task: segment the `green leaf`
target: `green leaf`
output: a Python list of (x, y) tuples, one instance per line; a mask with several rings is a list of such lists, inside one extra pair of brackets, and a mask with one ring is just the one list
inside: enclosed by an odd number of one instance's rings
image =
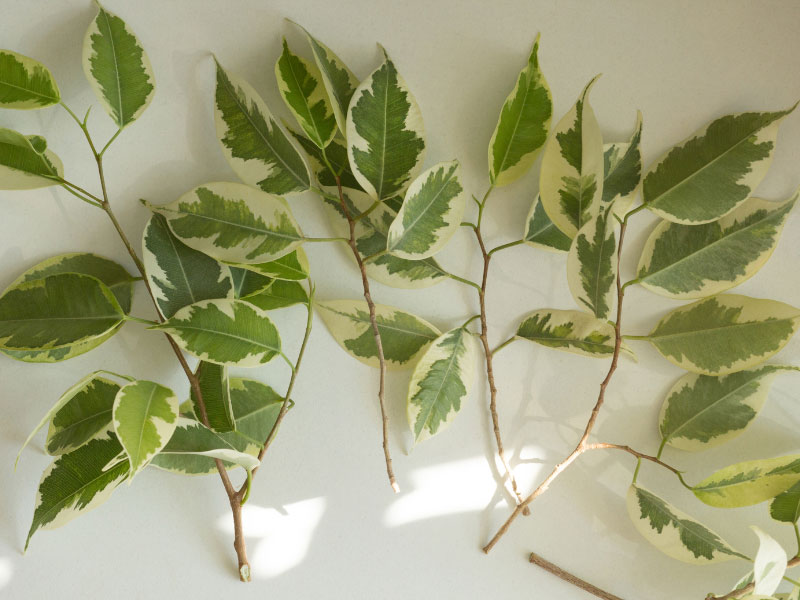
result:
[(242, 300), (229, 300), (224, 299), (202, 301), (184, 308), (162, 324), (152, 327), (169, 333), (180, 347), (204, 361), (231, 366), (254, 367), (268, 362), (281, 351), (281, 341), (278, 331), (266, 312)]
[(616, 304), (616, 283), (618, 261), (617, 250), (617, 241), (614, 229), (615, 222), (612, 213), (612, 208), (608, 207), (581, 227), (572, 242), (567, 259), (567, 271), (569, 288), (578, 305), (592, 313), (600, 319), (609, 319)]
[(185, 244), (218, 260), (230, 263), (256, 264), (275, 260), (289, 253), (302, 243), (303, 235), (283, 198), (263, 192), (242, 184), (219, 182), (197, 187), (170, 204), (162, 206), (150, 206), (153, 210), (165, 216), (172, 232)]
[(41, 350), (70, 346), (108, 333), (122, 323), (124, 315), (116, 299), (108, 287), (94, 277), (72, 273), (62, 273), (19, 284), (5, 292), (0, 299), (0, 347), (12, 350)]
[(307, 256), (302, 247), (298, 247), (293, 251), (273, 261), (264, 263), (254, 264), (229, 263), (232, 268), (246, 269), (265, 277), (293, 281), (297, 281), (307, 279), (310, 273), (310, 268)]
[(359, 83), (357, 78), (342, 60), (326, 46), (301, 27), (306, 35), (318, 68), (321, 74), (323, 83), (330, 99), (337, 123), (340, 131), (344, 134), (346, 130), (346, 118), (351, 99)]
[[(218, 432), (227, 432), (235, 429), (235, 423), (230, 395), (227, 367), (212, 363), (201, 361), (197, 367), (195, 373), (201, 392), (210, 428)], [(201, 414), (197, 398), (193, 388), (191, 390), (191, 399), (195, 414)]]
[(237, 431), (255, 441), (260, 445), (255, 449), (256, 453), (266, 440), (276, 421), (284, 398), (268, 385), (254, 380), (239, 378), (231, 378), (230, 383), (231, 395)]
[(60, 159), (48, 149), (39, 152), (32, 143), (38, 136), (25, 136), (13, 130), (0, 127), (0, 190), (17, 190), (41, 188), (60, 184), (57, 179), (63, 177), (63, 165)]
[(477, 345), (470, 332), (463, 328), (457, 328), (442, 334), (424, 352), (414, 368), (407, 395), (407, 418), (416, 442), (432, 437), (448, 425), (461, 409), (462, 400), (468, 395), (474, 376), (474, 369), (478, 354)]
[(119, 462), (107, 470), (103, 468), (122, 451), (121, 445), (110, 430), (106, 430), (85, 445), (56, 459), (43, 473), (38, 490), (33, 520), (25, 544), (26, 550), (34, 533), (40, 529), (54, 529), (63, 525), (81, 514), (93, 509), (107, 500), (115, 488), (127, 477), (129, 466), (127, 461)]
[(307, 166), (301, 155), (282, 130), (257, 92), (244, 80), (224, 70), (217, 61), (214, 113), (217, 136), (222, 146), (223, 153), (234, 171), (247, 184), (273, 194), (282, 195), (309, 190), (310, 179)]
[(689, 373), (680, 378), (668, 393), (661, 410), (659, 421), (659, 429), (664, 442), (673, 447), (688, 451), (698, 451), (718, 445), (740, 435), (750, 425), (762, 408), (767, 399), (769, 388), (774, 378), (782, 372), (799, 369), (795, 367), (777, 365), (764, 365), (759, 367), (741, 371), (718, 377)]
[(688, 371), (710, 375), (722, 375), (745, 369), (759, 364), (780, 350), (794, 334), (800, 324), (800, 311), (792, 306), (774, 300), (758, 299), (732, 294), (724, 294), (695, 302), (678, 308), (666, 315), (649, 335), (641, 338), (650, 341), (663, 356), (678, 366)]
[(99, 12), (87, 31), (83, 46), (83, 64), (84, 72), (93, 90), (108, 114), (121, 129), (139, 117), (151, 102), (155, 89), (155, 82), (150, 62), (140, 42), (124, 21), (114, 14), (106, 10), (98, 4)]
[(117, 393), (113, 406), (113, 424), (115, 432), (128, 458), (130, 465), (130, 478), (134, 477), (167, 443), (175, 430), (179, 409), (179, 400), (169, 388), (150, 381), (139, 380), (124, 385)]
[(193, 249), (181, 242), (170, 230), (165, 217), (159, 214), (153, 214), (145, 227), (142, 245), (142, 257), (149, 284), (163, 316), (169, 318), (182, 308), (201, 300), (232, 297), (233, 289), (230, 269), (203, 253)]
[(583, 225), (600, 211), (603, 192), (604, 161), (602, 136), (593, 111), (588, 101), (588, 94), (597, 77), (595, 77), (585, 88), (577, 102), (553, 129), (553, 134), (544, 149), (540, 180), (540, 195), (542, 204), (552, 222), (571, 239)]
[(90, 351), (102, 344), (113, 336), (123, 326), (122, 321), (118, 326), (110, 330), (103, 335), (91, 338), (85, 341), (70, 345), (55, 348), (47, 350), (11, 350), (0, 348), (0, 353), (4, 354), (16, 360), (34, 363), (50, 363), (59, 362), (73, 358)]
[(787, 490), (800, 481), (800, 455), (790, 455), (768, 459), (753, 460), (734, 464), (719, 470), (693, 487), (693, 491), (696, 497), (708, 505), (720, 508), (734, 508), (752, 505), (768, 500)]
[(360, 187), (376, 200), (383, 199), (402, 193), (421, 170), (425, 152), (424, 129), (420, 109), (402, 77), (398, 73), (393, 63), (386, 54), (384, 61), (355, 91), (349, 106), (346, 128), (349, 161)]
[(688, 225), (706, 223), (719, 219), (744, 202), (765, 176), (771, 161), (780, 120), (794, 110), (793, 107), (784, 111), (768, 113), (745, 113), (724, 116), (713, 121), (670, 150), (646, 172), (643, 184), (643, 201), (650, 210), (667, 220)]
[(629, 210), (634, 199), (636, 191), (641, 183), (642, 163), (640, 147), (642, 123), (642, 117), (641, 112), (637, 112), (637, 119), (633, 135), (628, 143), (613, 143), (604, 145), (604, 179), (602, 199), (603, 206), (607, 207), (613, 205), (615, 214), (621, 217)]
[(769, 511), (772, 518), (777, 521), (794, 524), (800, 519), (800, 481), (790, 488), (775, 497), (770, 504)]
[(581, 355), (598, 358), (610, 357), (614, 353), (615, 337), (614, 327), (609, 323), (584, 312), (575, 310), (540, 309), (531, 313), (524, 318), (517, 329), (516, 336), (548, 347)]
[(336, 120), (322, 81), (322, 77), (318, 68), (304, 59), (292, 53), (285, 39), (283, 39), (283, 51), (274, 68), (279, 90), (287, 106), (299, 124), (312, 141), (320, 148), (326, 148), (337, 132)]
[(268, 277), (247, 269), (235, 267), (230, 267), (231, 274), (233, 285), (234, 298), (241, 299), (247, 296), (255, 294), (263, 290), (273, 282), (272, 278)]
[(692, 518), (649, 491), (636, 485), (631, 485), (627, 495), (627, 506), (629, 515), (637, 530), (648, 542), (671, 558), (692, 564), (707, 564), (726, 561), (735, 558), (747, 558), (735, 550), (715, 533), (699, 523)]
[(788, 561), (786, 553), (778, 542), (759, 528), (755, 526), (750, 526), (759, 538), (759, 547), (754, 562), (754, 579), (755, 585), (753, 591), (754, 596), (770, 596), (775, 592), (781, 583), (786, 570)]
[(56, 406), (62, 405), (57, 410), (49, 412), (46, 418), (52, 417), (45, 445), (47, 452), (52, 455), (59, 455), (79, 448), (111, 425), (113, 404), (120, 385), (103, 377), (95, 375), (83, 383), (78, 389), (71, 388), (66, 395), (66, 399), (62, 396)]
[(0, 107), (15, 109), (36, 109), (58, 104), (60, 100), (60, 92), (55, 80), (49, 70), (41, 63), (33, 59), (9, 50), (0, 50)]
[(416, 178), (407, 191), (403, 204), (388, 232), (387, 249), (391, 254), (410, 260), (417, 260), (429, 257), (438, 252), (449, 240), (459, 228), (466, 206), (467, 195), (459, 181), (460, 169), (457, 161), (436, 164)]
[(247, 296), (244, 299), (248, 302), (266, 311), (279, 309), (299, 304), (308, 304), (309, 300), (308, 294), (300, 283), (292, 281), (275, 280), (261, 291)]
[(490, 180), (494, 186), (503, 186), (517, 180), (528, 171), (535, 161), (539, 150), (545, 143), (552, 115), (552, 99), (549, 87), (540, 69), (538, 59), (539, 36), (538, 34), (526, 65), (519, 74), (516, 85), (504, 102), (495, 130), (489, 143), (488, 155)]
[[(336, 175), (340, 177), (342, 187), (360, 190), (360, 185), (351, 171), (346, 147), (340, 139), (333, 139), (323, 151), (310, 140), (286, 125), (287, 129), (298, 142), (309, 158), (312, 170), (320, 186), (335, 194), (337, 190)], [(330, 169), (326, 163), (330, 163)]]
[(548, 250), (563, 251), (569, 251), (571, 244), (571, 239), (555, 226), (544, 209), (540, 200), (540, 196), (537, 194), (526, 219), (525, 228), (523, 239), (527, 244), (531, 246)]
[(700, 298), (722, 292), (739, 284), (753, 276), (768, 260), (775, 248), (789, 213), (800, 194), (800, 190), (789, 199), (779, 203), (751, 198), (718, 221), (699, 225), (683, 225), (665, 221), (656, 226), (646, 242), (639, 262), (638, 279), (643, 286), (660, 295), (678, 299)]
[[(428, 322), (403, 310), (388, 306), (376, 304), (376, 320), (383, 347), (387, 368), (402, 368), (410, 366), (414, 359), (437, 338), (441, 335), (440, 331)], [(367, 303), (361, 300), (333, 300), (315, 303), (326, 326), (339, 345), (352, 356), (369, 366), (378, 367), (379, 363), (373, 331), (370, 321)]]

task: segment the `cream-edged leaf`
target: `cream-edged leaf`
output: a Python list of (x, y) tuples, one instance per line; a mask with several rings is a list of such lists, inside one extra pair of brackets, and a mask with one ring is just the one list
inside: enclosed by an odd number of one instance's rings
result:
[(63, 165), (59, 157), (38, 142), (35, 148), (32, 140), (44, 140), (37, 136), (26, 136), (16, 131), (0, 127), (0, 190), (18, 190), (33, 189), (59, 185), (59, 180), (63, 175)]
[(522, 320), (516, 332), (516, 337), (534, 342), (544, 346), (585, 356), (600, 358), (610, 357), (614, 353), (615, 339), (614, 327), (609, 323), (585, 312), (574, 310), (540, 309), (529, 314)]
[(751, 460), (734, 464), (717, 471), (693, 487), (693, 491), (696, 497), (708, 505), (720, 508), (735, 508), (757, 504), (770, 499), (787, 490), (800, 481), (800, 455), (796, 454), (768, 459)]
[(58, 104), (61, 98), (57, 84), (50, 71), (41, 63), (33, 59), (9, 50), (0, 50), (0, 107), (15, 109), (36, 109)]
[(569, 251), (571, 244), (571, 239), (560, 230), (552, 221), (544, 209), (540, 200), (538, 193), (532, 204), (525, 223), (525, 230), (523, 236), (524, 242), (531, 246), (548, 250), (561, 251)]
[(752, 526), (751, 528), (759, 538), (759, 547), (754, 560), (754, 585), (753, 594), (769, 596), (775, 592), (781, 583), (787, 567), (788, 559), (785, 551), (777, 541), (758, 527)]
[(302, 247), (297, 247), (295, 250), (279, 258), (269, 262), (252, 264), (230, 263), (231, 269), (240, 269), (248, 270), (264, 277), (293, 281), (298, 281), (307, 279), (310, 273), (310, 266), (306, 253)]
[(642, 179), (642, 163), (640, 146), (642, 126), (642, 117), (641, 112), (637, 112), (637, 119), (633, 134), (628, 143), (613, 143), (604, 145), (604, 177), (602, 202), (605, 207), (613, 205), (614, 214), (621, 217), (629, 210)]
[(607, 207), (593, 217), (582, 226), (572, 241), (567, 260), (567, 277), (569, 288), (577, 304), (600, 319), (609, 319), (616, 305), (616, 290), (614, 285), (616, 281), (618, 264), (617, 247), (617, 240), (615, 232), (615, 221), (612, 215), (613, 208)]
[(307, 292), (300, 282), (279, 280), (276, 279), (263, 289), (247, 296), (244, 299), (248, 302), (266, 311), (279, 309), (299, 304), (309, 304), (309, 297)]

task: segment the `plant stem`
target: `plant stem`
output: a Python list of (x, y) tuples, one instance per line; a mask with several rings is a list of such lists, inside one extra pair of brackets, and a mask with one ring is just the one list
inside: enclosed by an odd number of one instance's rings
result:
[(515, 240), (517, 241), (510, 242), (496, 247), (489, 251), (489, 255), (492, 255), (499, 251), (513, 247), (524, 243), (524, 240)]
[[(751, 583), (739, 589), (735, 590), (721, 596), (716, 596), (713, 594), (708, 594), (705, 600), (729, 600), (743, 596), (751, 592), (755, 588), (755, 583)], [(787, 568), (791, 568), (800, 564), (800, 556), (791, 559), (788, 561)]]
[(529, 558), (529, 562), (547, 571), (565, 581), (595, 596), (604, 600), (623, 600), (620, 598), (603, 590), (568, 572), (538, 555), (532, 552)]

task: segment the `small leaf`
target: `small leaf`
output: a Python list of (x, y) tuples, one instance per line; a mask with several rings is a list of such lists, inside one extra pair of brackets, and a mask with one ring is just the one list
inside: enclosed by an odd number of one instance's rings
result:
[(60, 100), (60, 93), (55, 80), (49, 70), (41, 63), (33, 59), (9, 50), (0, 50), (0, 107), (15, 109), (36, 109), (58, 104)]
[(540, 180), (540, 195), (543, 206), (551, 220), (563, 233), (572, 238), (583, 225), (600, 211), (603, 192), (604, 161), (602, 136), (593, 111), (588, 101), (588, 94), (597, 77), (585, 87), (577, 102), (553, 129), (553, 134), (544, 149)]
[(759, 547), (754, 562), (754, 578), (755, 586), (752, 594), (769, 596), (775, 592), (781, 583), (786, 570), (788, 561), (786, 553), (776, 540), (757, 527), (751, 526), (759, 539)]
[(83, 46), (83, 64), (84, 72), (93, 90), (108, 114), (121, 129), (139, 117), (151, 102), (155, 89), (155, 82), (150, 62), (138, 39), (123, 20), (98, 4), (99, 12), (87, 31)]
[(31, 140), (34, 136), (27, 137), (13, 130), (0, 127), (0, 190), (19, 190), (41, 188), (60, 184), (57, 180), (63, 176), (63, 165), (60, 159), (49, 150), (39, 153), (34, 147)]
[(505, 101), (497, 124), (489, 144), (489, 173), (491, 182), (497, 186), (506, 185), (518, 179), (528, 171), (535, 161), (539, 150), (545, 143), (552, 115), (552, 100), (549, 87), (539, 67), (538, 56), (539, 36), (537, 36), (527, 64), (520, 73), (515, 86)]
[(432, 437), (448, 425), (460, 410), (462, 401), (469, 393), (474, 377), (474, 368), (478, 354), (477, 345), (470, 332), (463, 328), (457, 328), (442, 334), (426, 349), (415, 366), (409, 385), (407, 396), (407, 417), (416, 442)]
[(763, 366), (718, 377), (689, 373), (680, 378), (668, 393), (660, 413), (659, 428), (662, 437), (669, 446), (688, 451), (698, 451), (724, 443), (744, 432), (760, 411), (766, 401), (770, 385), (775, 377), (782, 372), (799, 369), (793, 367), (774, 365)]
[(308, 259), (306, 254), (302, 247), (298, 247), (293, 251), (273, 261), (255, 264), (250, 264), (230, 263), (232, 268), (246, 269), (265, 277), (293, 281), (297, 281), (307, 279), (310, 273), (310, 269)]
[[(376, 304), (376, 319), (388, 368), (401, 368), (409, 366), (419, 354), (442, 333), (427, 321), (405, 311), (393, 307)], [(329, 331), (340, 346), (351, 355), (369, 366), (379, 367), (376, 345), (366, 302), (361, 300), (333, 300), (315, 303)]]
[(218, 260), (230, 263), (256, 264), (275, 260), (291, 252), (302, 242), (303, 236), (286, 203), (282, 198), (240, 184), (218, 182), (197, 187), (170, 204), (151, 208), (166, 217), (170, 229), (185, 244)]
[(244, 80), (224, 70), (217, 61), (215, 102), (214, 107), (216, 132), (226, 159), (239, 177), (247, 184), (269, 193), (281, 195), (309, 190), (310, 179), (307, 166), (301, 155), (282, 130), (257, 92)]
[(245, 297), (246, 301), (266, 311), (279, 309), (299, 304), (308, 304), (309, 300), (308, 294), (301, 284), (297, 282), (291, 281), (274, 280), (270, 285), (258, 292)]
[(800, 481), (784, 492), (776, 496), (772, 501), (769, 508), (770, 516), (776, 521), (794, 524), (800, 519)]
[(288, 126), (286, 128), (298, 142), (309, 158), (312, 170), (320, 186), (335, 195), (337, 190), (336, 176), (339, 176), (341, 185), (345, 188), (360, 190), (360, 186), (352, 172), (347, 154), (347, 150), (341, 139), (333, 139), (325, 149), (324, 153), (310, 140)]
[(184, 308), (162, 324), (152, 327), (169, 333), (180, 347), (204, 361), (233, 366), (254, 367), (268, 362), (281, 351), (281, 342), (279, 334), (266, 312), (242, 300), (222, 300), (202, 301)]
[(631, 484), (627, 496), (627, 506), (629, 515), (636, 528), (645, 539), (662, 552), (674, 559), (693, 564), (707, 564), (726, 561), (735, 558), (746, 558), (735, 550), (715, 533), (644, 488)]
[(179, 402), (171, 389), (150, 381), (139, 380), (127, 384), (118, 390), (113, 407), (113, 422), (114, 430), (128, 458), (130, 465), (129, 477), (133, 478), (167, 443), (174, 432), (179, 411)]
[(429, 169), (416, 178), (407, 191), (403, 204), (388, 232), (387, 248), (390, 253), (405, 259), (416, 260), (427, 258), (438, 252), (459, 228), (466, 205), (467, 195), (459, 181), (460, 168), (457, 160), (447, 163), (440, 163)]
[(800, 480), (800, 455), (791, 455), (767, 459), (753, 460), (734, 464), (717, 471), (693, 487), (694, 495), (708, 505), (720, 508), (734, 508), (752, 505), (768, 500), (787, 490)]
[(312, 141), (320, 148), (325, 148), (335, 136), (337, 129), (335, 117), (324, 87), (321, 74), (318, 68), (304, 59), (292, 53), (285, 39), (283, 39), (283, 51), (274, 68), (279, 90), (287, 106), (299, 124)]
[(582, 311), (570, 310), (541, 309), (531, 313), (525, 317), (517, 329), (516, 336), (548, 347), (589, 357), (602, 358), (611, 356), (614, 352), (615, 340), (614, 327), (606, 321), (597, 318)]
[(524, 242), (531, 246), (548, 250), (563, 251), (569, 251), (571, 244), (571, 239), (555, 226), (544, 209), (540, 200), (538, 193), (532, 205), (526, 220), (525, 231), (523, 235)]
[[(218, 432), (226, 432), (236, 429), (230, 395), (228, 374), (225, 366), (207, 362), (201, 361), (196, 368), (195, 375), (198, 381), (210, 428)], [(194, 389), (190, 389), (191, 399), (195, 414), (202, 414)]]
[(643, 201), (650, 210), (666, 220), (689, 225), (707, 223), (723, 217), (744, 202), (765, 176), (771, 161), (780, 120), (794, 110), (793, 107), (785, 111), (759, 113), (755, 112), (724, 116), (713, 121), (670, 150), (647, 171), (643, 184)]
[(251, 270), (235, 267), (230, 267), (233, 285), (234, 298), (241, 299), (251, 295), (256, 294), (272, 284), (273, 279)]
[(758, 299), (732, 294), (723, 294), (680, 307), (662, 318), (650, 335), (643, 338), (649, 340), (664, 357), (685, 370), (710, 375), (722, 375), (752, 367), (764, 361), (782, 348), (794, 334), (800, 324), (800, 311), (792, 306), (773, 300)]
[(569, 288), (578, 305), (592, 313), (600, 319), (609, 319), (616, 304), (616, 290), (614, 285), (616, 281), (618, 260), (617, 253), (617, 241), (614, 229), (613, 209), (609, 207), (591, 219), (581, 227), (572, 242), (567, 259), (567, 271)]
[(349, 161), (355, 176), (361, 187), (375, 200), (384, 199), (403, 192), (421, 170), (425, 152), (424, 129), (420, 109), (402, 77), (398, 73), (393, 62), (386, 55), (383, 64), (358, 86), (351, 100), (347, 117), (346, 132)]
[(718, 221), (699, 225), (684, 225), (664, 221), (655, 228), (647, 240), (639, 262), (638, 279), (643, 286), (660, 295), (678, 299), (700, 298), (721, 292), (740, 284), (754, 275), (768, 260), (775, 248), (789, 213), (800, 194), (800, 190), (787, 200), (779, 203), (751, 198)]
[(622, 217), (630, 208), (636, 192), (641, 182), (642, 164), (640, 147), (642, 123), (642, 114), (638, 112), (634, 132), (629, 142), (625, 143), (613, 143), (604, 145), (604, 179), (602, 201), (604, 207), (614, 205), (614, 214)]

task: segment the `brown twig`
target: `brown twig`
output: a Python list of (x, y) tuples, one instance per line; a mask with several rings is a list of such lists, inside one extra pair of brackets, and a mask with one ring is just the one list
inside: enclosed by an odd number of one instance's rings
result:
[(580, 578), (564, 570), (536, 554), (532, 552), (529, 558), (529, 562), (538, 566), (565, 581), (595, 596), (604, 600), (622, 600), (621, 598), (603, 590)]
[[(705, 600), (729, 600), (743, 596), (751, 592), (755, 588), (755, 583), (753, 582), (739, 589), (730, 592), (721, 596), (716, 596), (711, 593), (707, 595)], [(786, 567), (789, 568), (800, 565), (800, 555), (789, 560)]]

